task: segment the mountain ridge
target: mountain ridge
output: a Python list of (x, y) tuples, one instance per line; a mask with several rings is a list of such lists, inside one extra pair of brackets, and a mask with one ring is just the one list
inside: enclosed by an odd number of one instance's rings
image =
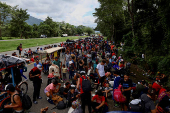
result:
[(42, 21), (43, 23), (43, 20), (36, 18), (32, 16), (29, 16), (29, 19), (24, 22), (28, 23), (30, 25), (36, 24), (39, 25)]

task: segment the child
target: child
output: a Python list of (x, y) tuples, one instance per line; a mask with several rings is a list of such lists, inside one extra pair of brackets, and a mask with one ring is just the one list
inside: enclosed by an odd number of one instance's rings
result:
[(63, 80), (66, 81), (66, 77), (67, 69), (65, 66), (65, 65), (64, 63), (62, 68), (63, 76)]
[(53, 69), (52, 72), (52, 73), (49, 73), (48, 78), (54, 78), (55, 76), (54, 72), (55, 73)]
[(113, 97), (113, 88), (109, 87), (109, 83), (106, 83), (106, 86), (105, 91), (102, 91), (106, 93), (106, 99), (108, 96), (109, 91)]
[(51, 82), (52, 80), (52, 78), (56, 77), (54, 70), (53, 69), (51, 73), (48, 73), (50, 74), (46, 77), (48, 77), (47, 84), (48, 86)]

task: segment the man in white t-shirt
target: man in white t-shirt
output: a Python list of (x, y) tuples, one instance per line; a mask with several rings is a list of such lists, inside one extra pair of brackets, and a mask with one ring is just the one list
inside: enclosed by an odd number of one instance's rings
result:
[(101, 60), (103, 61), (97, 65), (96, 70), (97, 74), (98, 74), (101, 85), (102, 87), (103, 85), (103, 83), (105, 79), (105, 77), (104, 64), (107, 62), (105, 60)]

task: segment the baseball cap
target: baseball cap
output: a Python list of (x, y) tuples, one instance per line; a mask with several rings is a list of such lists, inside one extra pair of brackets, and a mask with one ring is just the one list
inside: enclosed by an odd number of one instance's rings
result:
[(80, 74), (85, 74), (87, 72), (83, 71), (80, 71)]
[(42, 70), (42, 66), (39, 64), (38, 63), (37, 68), (40, 70)]
[(11, 92), (15, 91), (15, 87), (11, 84), (7, 84), (5, 87), (5, 91), (13, 91)]

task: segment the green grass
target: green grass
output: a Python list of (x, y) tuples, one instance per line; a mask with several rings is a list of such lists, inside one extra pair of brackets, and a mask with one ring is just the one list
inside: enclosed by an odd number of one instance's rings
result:
[(26, 48), (38, 46), (44, 45), (57, 43), (59, 42), (63, 42), (67, 40), (68, 39), (78, 39), (79, 37), (83, 38), (84, 37), (88, 37), (86, 36), (76, 36), (74, 37), (65, 37), (53, 38), (49, 38), (33, 39), (19, 40), (11, 41), (13, 40), (9, 41), (0, 41), (0, 52), (4, 52), (9, 51), (16, 50), (18, 45), (21, 43), (22, 43), (23, 50), (25, 48)]
[(2, 40), (9, 40), (20, 39), (20, 37), (2, 37)]

